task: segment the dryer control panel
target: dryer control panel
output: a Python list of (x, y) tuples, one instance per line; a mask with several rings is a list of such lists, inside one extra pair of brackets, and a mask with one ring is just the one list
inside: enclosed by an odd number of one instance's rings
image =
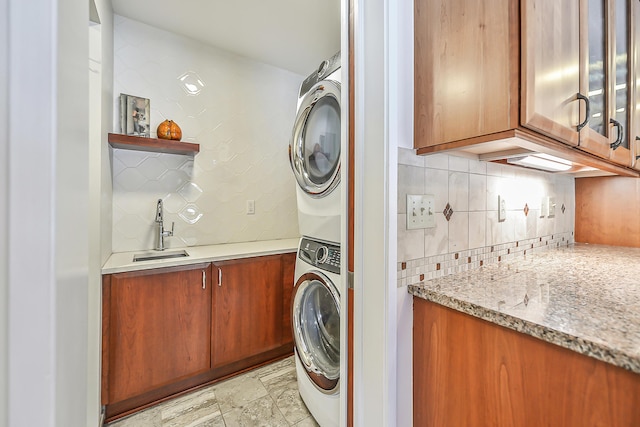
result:
[(299, 98), (303, 97), (315, 84), (331, 74), (341, 67), (341, 53), (339, 50), (335, 55), (328, 59), (323, 61), (314, 72), (311, 73), (303, 82), (300, 87), (299, 94)]
[(340, 274), (340, 269), (341, 257), (340, 246), (331, 243), (303, 238), (301, 241), (297, 256), (304, 261), (316, 267), (336, 274)]

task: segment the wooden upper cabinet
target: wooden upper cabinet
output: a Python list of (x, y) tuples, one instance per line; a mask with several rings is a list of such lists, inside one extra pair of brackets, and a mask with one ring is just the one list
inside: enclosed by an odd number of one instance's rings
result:
[(213, 269), (214, 282), (213, 301), (212, 356), (214, 369), (233, 363), (240, 363), (244, 360), (280, 347), (282, 343), (283, 302), (282, 271), (282, 255), (260, 257), (234, 260), (215, 263)]
[(522, 55), (522, 125), (567, 144), (577, 146), (579, 142), (577, 127), (580, 122), (580, 102), (577, 96), (579, 89), (579, 52), (580, 34), (578, 1), (569, 1), (526, 0), (521, 2), (521, 11), (522, 33), (521, 37)]
[(633, 72), (631, 49), (634, 45), (631, 26), (632, 12), (632, 0), (580, 0), (581, 16), (581, 60), (580, 75), (581, 91), (589, 97), (589, 121), (581, 133), (580, 142), (580, 149), (624, 166), (632, 166), (631, 149), (633, 145), (632, 133), (635, 126), (633, 114), (633, 89), (635, 85), (631, 77)]
[(107, 394), (107, 403), (119, 402), (210, 370), (211, 290), (209, 278), (210, 264), (112, 274), (104, 290), (108, 324), (105, 354), (108, 358), (103, 361), (103, 369), (108, 369), (107, 384), (103, 384), (103, 393)]
[(534, 0), (415, 0), (414, 89), (414, 145), (419, 155), (448, 150), (461, 150), (480, 155), (521, 150), (538, 151), (562, 156), (577, 163), (623, 174), (634, 175), (629, 169), (634, 163), (636, 122), (636, 82), (630, 77), (635, 75), (637, 40), (631, 20), (636, 18), (637, 0), (586, 0), (564, 1)]
[(518, 25), (517, 2), (500, 0), (475, 1), (461, 0), (415, 0), (415, 87), (414, 105), (415, 148), (432, 146), (512, 129), (518, 124)]

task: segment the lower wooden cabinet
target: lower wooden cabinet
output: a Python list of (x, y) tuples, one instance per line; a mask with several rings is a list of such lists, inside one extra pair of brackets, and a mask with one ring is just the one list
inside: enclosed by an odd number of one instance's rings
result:
[(113, 274), (103, 276), (102, 402), (106, 407), (107, 422), (131, 413), (174, 395), (292, 353), (293, 347), (289, 312), (292, 288), (295, 254), (283, 254), (226, 261), (214, 264), (208, 263)]
[(232, 371), (253, 365), (269, 355), (272, 350), (280, 353), (280, 347), (284, 345), (282, 320), (284, 309), (282, 273), (283, 260), (281, 255), (227, 261), (214, 264), (215, 283), (213, 294), (212, 361), (214, 369), (230, 365), (234, 367)]
[(413, 358), (414, 426), (564, 426), (568, 427), (599, 426), (636, 426), (640, 417), (640, 375), (578, 353), (419, 298), (414, 298)]

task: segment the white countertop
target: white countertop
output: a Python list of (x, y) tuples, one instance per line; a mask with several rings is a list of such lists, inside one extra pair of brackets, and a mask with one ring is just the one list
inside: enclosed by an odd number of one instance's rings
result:
[(298, 250), (299, 238), (248, 242), (166, 249), (165, 253), (184, 250), (190, 255), (185, 257), (133, 262), (134, 255), (151, 253), (162, 254), (160, 251), (144, 250), (116, 253), (112, 254), (102, 268), (102, 274), (108, 274), (131, 271), (143, 270), (184, 265), (205, 262), (211, 262), (292, 252)]

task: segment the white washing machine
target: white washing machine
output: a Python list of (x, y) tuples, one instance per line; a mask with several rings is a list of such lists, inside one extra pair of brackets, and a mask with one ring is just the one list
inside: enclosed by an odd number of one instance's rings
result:
[(340, 52), (338, 52), (304, 80), (300, 87), (297, 114), (289, 147), (290, 163), (298, 184), (296, 189), (297, 195), (299, 228), (301, 235), (331, 242), (340, 242), (341, 209), (339, 185), (340, 181), (341, 129), (341, 79)]
[(302, 237), (300, 242), (295, 267), (295, 286), (292, 301), (292, 319), (295, 348), (295, 362), (299, 392), (308, 409), (321, 427), (339, 426), (340, 407), (339, 402), (340, 366), (340, 246), (324, 241)]

